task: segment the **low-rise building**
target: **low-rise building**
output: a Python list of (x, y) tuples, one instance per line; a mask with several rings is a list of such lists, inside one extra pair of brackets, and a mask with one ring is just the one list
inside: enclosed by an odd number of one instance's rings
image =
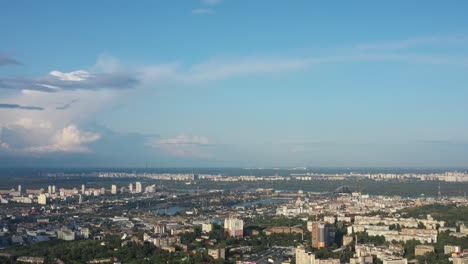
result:
[(452, 257), (453, 264), (467, 264), (468, 262), (468, 250), (464, 250), (464, 251), (457, 253), (455, 253)]
[(149, 236), (146, 234), (144, 234), (144, 241), (147, 241), (154, 244), (156, 247), (160, 248), (167, 247), (171, 246), (175, 244), (180, 244), (181, 241), (179, 236), (171, 236), (168, 234), (156, 234)]
[(75, 233), (69, 229), (65, 227), (64, 227), (57, 231), (57, 238), (63, 240), (67, 241), (71, 241), (75, 240)]
[(288, 234), (295, 233), (302, 234), (303, 232), (304, 231), (300, 228), (294, 227), (280, 226), (278, 227), (270, 227), (266, 229), (265, 230), (265, 234), (268, 235), (275, 233), (283, 233)]
[(375, 258), (371, 256), (373, 255), (366, 255), (364, 256), (355, 256), (349, 259), (349, 263), (352, 264), (362, 264), (373, 263), (374, 259)]
[(352, 244), (353, 240), (353, 236), (351, 235), (343, 235), (343, 245), (346, 246)]
[(434, 252), (434, 246), (430, 245), (417, 245), (415, 248), (415, 256), (422, 256), (428, 253)]
[(461, 250), (460, 246), (446, 245), (444, 247), (444, 254), (446, 254), (459, 253)]
[(88, 261), (89, 264), (93, 264), (106, 263), (112, 263), (116, 260), (113, 258), (101, 258), (97, 259), (94, 259), (90, 261)]
[(350, 264), (358, 264), (373, 263), (373, 256), (371, 255), (366, 255), (364, 256), (355, 256), (351, 258), (350, 259)]
[(295, 252), (295, 256), (296, 264), (340, 264), (340, 260), (338, 259), (327, 259), (323, 260), (319, 259), (316, 258), (315, 254), (314, 254), (310, 252), (306, 252), (305, 248), (302, 246), (300, 246), (296, 248)]
[(17, 258), (16, 262), (21, 263), (26, 263), (41, 264), (45, 262), (45, 259), (42, 257), (32, 257), (22, 256)]
[(383, 260), (383, 264), (407, 264), (408, 262), (406, 258), (388, 258)]
[(212, 231), (212, 227), (213, 227), (211, 223), (203, 223), (202, 226), (202, 232), (208, 233)]
[(208, 255), (209, 255), (215, 259), (225, 259), (225, 248), (215, 248), (213, 249), (208, 249)]

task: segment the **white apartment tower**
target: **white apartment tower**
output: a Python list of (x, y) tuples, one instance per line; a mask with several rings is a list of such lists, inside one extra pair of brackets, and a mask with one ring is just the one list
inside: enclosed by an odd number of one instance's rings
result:
[(142, 191), (142, 186), (141, 182), (136, 182), (136, 186), (135, 190), (136, 188), (135, 192), (137, 193), (141, 193)]
[(117, 194), (117, 187), (115, 184), (111, 186), (111, 194), (115, 194), (113, 195)]
[(229, 236), (234, 237), (243, 237), (243, 220), (230, 216), (224, 220), (224, 228), (225, 232), (227, 232)]

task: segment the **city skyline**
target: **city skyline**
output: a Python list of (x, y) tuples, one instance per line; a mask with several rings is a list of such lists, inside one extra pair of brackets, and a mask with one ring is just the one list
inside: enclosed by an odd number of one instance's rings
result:
[(298, 1), (293, 4), (277, 1), (194, 0), (190, 1), (93, 2), (85, 1), (72, 5), (59, 1), (29, 2), (17, 1), (4, 4), (6, 12), (0, 17), (2, 41), (0, 45), (0, 167), (101, 167), (106, 166), (129, 167), (310, 167), (466, 167), (468, 159), (468, 74), (468, 36), (466, 11), (467, 3), (458, 1), (448, 4), (434, 1), (377, 3), (370, 1), (343, 3)]

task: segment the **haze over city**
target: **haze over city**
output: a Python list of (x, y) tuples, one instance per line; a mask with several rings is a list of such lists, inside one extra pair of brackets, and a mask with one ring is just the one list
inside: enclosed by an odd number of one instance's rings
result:
[(466, 167), (468, 156), (468, 73), (467, 3), (463, 1), (444, 3), (437, 1), (346, 2), (189, 0), (185, 1), (83, 1), (72, 3), (64, 1), (9, 1), (2, 4), (0, 57), (0, 167), (100, 167), (104, 166), (135, 167), (281, 167), (306, 166), (331, 167)]

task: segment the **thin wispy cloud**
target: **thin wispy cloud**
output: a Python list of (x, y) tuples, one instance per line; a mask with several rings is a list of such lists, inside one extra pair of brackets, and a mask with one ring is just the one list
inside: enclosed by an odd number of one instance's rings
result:
[(16, 104), (1, 104), (0, 102), (0, 109), (13, 109), (30, 110), (44, 110), (44, 108), (43, 107), (33, 106), (23, 106)]
[(185, 79), (190, 82), (199, 82), (217, 80), (221, 80), (239, 76), (243, 76), (259, 74), (288, 72), (301, 69), (307, 66), (307, 60), (292, 58), (262, 58), (257, 58), (225, 59), (214, 59), (198, 64), (192, 65), (189, 70), (185, 72)]
[[(160, 85), (197, 84), (214, 81), (220, 81), (233, 78), (272, 74), (279, 74), (302, 70), (323, 64), (356, 63), (370, 61), (429, 64), (438, 65), (468, 65), (468, 57), (439, 54), (426, 54), (406, 52), (385, 51), (365, 51), (356, 50), (339, 55), (328, 55), (312, 57), (275, 57), (263, 56), (227, 58), (217, 58), (190, 65), (179, 63), (144, 65), (128, 69), (123, 68), (114, 72), (92, 72), (84, 70), (65, 72), (54, 70), (44, 77), (31, 78), (27, 77), (0, 78), (0, 89), (11, 89), (23, 92), (28, 91), (38, 91), (52, 93), (79, 90), (120, 90), (145, 86), (159, 87)], [(55, 107), (55, 110), (66, 110), (78, 99), (74, 97), (71, 103)]]
[(218, 81), (233, 78), (247, 76), (266, 74), (275, 74), (288, 72), (303, 69), (308, 66), (310, 61), (305, 59), (287, 58), (281, 58), (254, 57), (250, 58), (239, 58), (235, 59), (227, 58), (214, 59), (200, 63), (186, 66), (182, 64), (149, 65), (142, 67), (141, 71), (144, 82), (149, 83), (153, 83), (158, 82), (168, 84), (196, 84), (214, 81)]
[(6, 78), (0, 79), (0, 89), (27, 90), (34, 90), (46, 92), (57, 92), (63, 90), (88, 90), (111, 89), (126, 89), (134, 87), (138, 82), (137, 78), (129, 72), (96, 73), (91, 73), (87, 71), (81, 70), (66, 73), (54, 70), (44, 77), (32, 78), (23, 77), (17, 78)]
[[(19, 150), (30, 153), (75, 152), (93, 151), (87, 148), (87, 144), (97, 141), (106, 135), (95, 134), (80, 127), (76, 120), (85, 121), (90, 120), (105, 107), (113, 104), (118, 100), (127, 100), (126, 94), (137, 94), (146, 89), (158, 89), (162, 87), (178, 87), (203, 86), (210, 82), (221, 82), (236, 78), (265, 77), (302, 71), (313, 71), (317, 66), (330, 64), (345, 65), (353, 65), (363, 62), (384, 62), (412, 63), (438, 65), (461, 65), (468, 66), (468, 58), (462, 55), (452, 56), (447, 53), (437, 53), (432, 50), (416, 52), (405, 48), (421, 45), (439, 45), (443, 47), (446, 43), (456, 44), (455, 40), (451, 41), (442, 41), (434, 37), (421, 38), (423, 39), (395, 41), (391, 44), (382, 45), (382, 48), (364, 49), (354, 46), (347, 50), (315, 56), (305, 54), (294, 56), (256, 56), (217, 57), (193, 63), (184, 63), (182, 59), (175, 62), (135, 65), (129, 66), (112, 57), (100, 58), (95, 66), (82, 70), (67, 72), (60, 69), (51, 71), (42, 77), (28, 77), (24, 76), (4, 78), (0, 78), (0, 88), (17, 90), (10, 98), (2, 98), (0, 117), (0, 128), (5, 128), (9, 137), (0, 138), (0, 144), (8, 145), (10, 150)], [(206, 137), (195, 137), (182, 136), (165, 138), (153, 138), (146, 146), (153, 151), (157, 149), (170, 156), (179, 157), (208, 157), (219, 145), (214, 146)], [(306, 151), (311, 146), (299, 145), (291, 149), (296, 152)], [(14, 142), (26, 142), (23, 146), (17, 147)], [(16, 111), (4, 109), (21, 109)]]
[[(192, 10), (192, 14), (197, 15), (205, 15), (217, 13), (216, 12), (213, 8), (197, 8)], [(224, 1), (222, 0), (202, 0), (201, 3), (207, 6), (214, 6), (222, 3)]]
[(386, 52), (374, 52), (372, 53), (368, 52), (364, 53), (358, 52), (355, 54), (346, 55), (328, 56), (318, 57), (309, 59), (307, 63), (315, 65), (333, 63), (363, 62), (369, 61), (390, 62), (413, 63), (427, 64), (442, 65), (468, 65), (468, 57), (454, 56), (447, 55), (429, 54), (402, 53)]
[[(102, 73), (79, 70), (70, 72), (52, 71), (47, 76), (32, 78), (27, 77), (5, 78), (0, 78), (0, 89), (27, 90), (33, 90), (47, 92), (56, 92), (70, 90), (89, 90), (112, 89), (118, 90), (137, 87), (140, 82), (149, 80), (182, 83), (195, 83), (227, 79), (235, 77), (259, 74), (278, 73), (303, 69), (313, 65), (335, 63), (342, 63), (366, 61), (417, 63), (447, 65), (468, 65), (468, 57), (432, 53), (420, 53), (402, 52), (403, 49), (419, 45), (442, 45), (448, 43), (457, 43), (468, 41), (467, 37), (459, 36), (457, 37), (427, 37), (399, 40), (383, 43), (358, 45), (353, 49), (341, 54), (335, 54), (312, 57), (303, 56), (295, 58), (291, 57), (276, 58), (272, 57), (257, 57), (213, 59), (200, 63), (189, 65), (178, 63), (143, 65), (134, 70), (123, 70)], [(192, 11), (199, 14), (214, 12), (210, 9), (201, 9)], [(59, 106), (56, 110), (63, 110)]]
[(230, 58), (213, 59), (201, 63), (190, 65), (186, 65), (178, 63), (166, 64), (147, 65), (140, 68), (142, 82), (148, 84), (196, 84), (214, 81), (220, 81), (233, 78), (273, 74), (280, 74), (308, 69), (314, 66), (326, 64), (358, 63), (361, 62), (391, 62), (442, 65), (457, 65), (468, 66), (468, 57), (455, 56), (445, 55), (386, 52), (352, 52), (348, 54), (324, 56), (295, 58), (289, 57), (278, 58), (272, 57)]
[(214, 145), (209, 142), (208, 138), (195, 136), (191, 137), (182, 135), (184, 136), (180, 136), (172, 138), (155, 138), (149, 139), (147, 144), (152, 147), (159, 149), (165, 153), (172, 156), (183, 157), (201, 158), (205, 158), (210, 156), (210, 150)]
[(77, 102), (80, 102), (78, 101), (80, 100), (77, 99), (73, 100), (70, 102), (61, 106), (58, 106), (54, 109), (59, 110), (65, 110), (71, 107), (71, 105)]
[(208, 5), (215, 5), (225, 2), (222, 0), (202, 0), (202, 3)]
[(192, 11), (192, 14), (197, 15), (202, 15), (211, 14), (215, 13), (215, 10), (207, 8), (201, 8), (197, 9), (193, 9)]
[(409, 38), (401, 40), (393, 40), (378, 42), (368, 43), (356, 45), (356, 49), (369, 50), (399, 50), (412, 48), (426, 46), (435, 46), (458, 45), (463, 45), (468, 44), (468, 36), (430, 36), (426, 37), (419, 37)]
[(0, 54), (0, 66), (5, 65), (20, 65), (21, 63), (14, 59), (10, 57), (6, 56)]

